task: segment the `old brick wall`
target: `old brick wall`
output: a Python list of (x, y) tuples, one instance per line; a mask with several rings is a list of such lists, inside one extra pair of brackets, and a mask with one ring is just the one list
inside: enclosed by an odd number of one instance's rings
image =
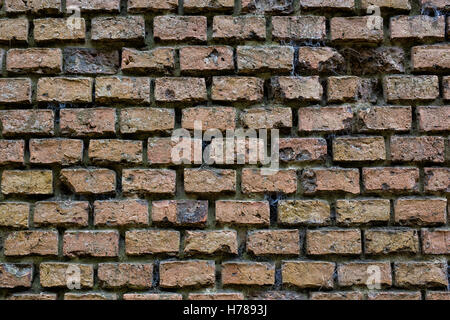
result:
[[(449, 147), (450, 117), (450, 44), (449, 0), (49, 0), (2, 0), (0, 28), (0, 299), (445, 299), (449, 299), (450, 228), (447, 213), (450, 190)], [(172, 130), (179, 128), (193, 129), (195, 120), (203, 120), (203, 129), (279, 129), (281, 168), (275, 175), (264, 176), (256, 165), (176, 165), (170, 155)], [(381, 18), (366, 16), (370, 3), (381, 8)], [(379, 288), (367, 286), (376, 272)], [(81, 289), (69, 285), (77, 277)]]

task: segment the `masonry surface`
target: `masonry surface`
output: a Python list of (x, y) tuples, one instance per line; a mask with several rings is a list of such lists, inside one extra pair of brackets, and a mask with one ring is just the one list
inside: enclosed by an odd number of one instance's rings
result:
[[(450, 299), (449, 285), (450, 235), (447, 201), (450, 193), (450, 75), (450, 0), (179, 0), (1, 0), (0, 29), (0, 299), (409, 299)], [(176, 165), (171, 159), (171, 133), (177, 128), (193, 129), (195, 120), (203, 121), (203, 129), (280, 129), (280, 172), (264, 177), (258, 164)], [(380, 8), (381, 17), (366, 15), (371, 4)], [(373, 270), (377, 271), (379, 287), (368, 287)], [(74, 276), (79, 278), (79, 289), (68, 286)]]

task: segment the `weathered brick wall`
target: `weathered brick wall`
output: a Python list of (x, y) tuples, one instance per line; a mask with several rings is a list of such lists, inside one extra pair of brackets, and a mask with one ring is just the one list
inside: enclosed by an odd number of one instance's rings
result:
[[(3, 0), (0, 21), (0, 191), (0, 299), (263, 299), (449, 299), (450, 228), (447, 215), (450, 190), (449, 148), (450, 116), (450, 45), (446, 42), (450, 34), (449, 0), (95, 0)], [(203, 120), (203, 129), (280, 129), (280, 171), (268, 177), (254, 165), (176, 165), (171, 157), (171, 132), (177, 128), (193, 129), (195, 120)], [(367, 16), (366, 10), (371, 3), (381, 7), (382, 20)], [(68, 279), (79, 271), (80, 290), (67, 288)], [(367, 287), (373, 270), (378, 271), (380, 288)], [(66, 11), (69, 6), (81, 7), (81, 19)]]

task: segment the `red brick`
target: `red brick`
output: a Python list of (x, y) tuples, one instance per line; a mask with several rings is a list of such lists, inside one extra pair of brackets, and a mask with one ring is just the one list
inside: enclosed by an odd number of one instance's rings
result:
[(33, 265), (29, 264), (22, 264), (0, 263), (0, 288), (14, 288), (21, 287), (30, 288), (32, 284), (33, 272)]
[(84, 18), (75, 17), (70, 19), (62, 18), (50, 18), (36, 19), (33, 21), (34, 25), (34, 39), (37, 43), (58, 42), (84, 42), (86, 33), (86, 24)]
[(445, 36), (445, 17), (441, 16), (433, 17), (425, 15), (419, 15), (417, 16), (395, 16), (390, 19), (390, 36), (391, 40), (420, 41), (437, 40), (444, 40)]
[(363, 132), (388, 131), (410, 131), (412, 124), (412, 114), (411, 107), (407, 106), (370, 106), (370, 107), (359, 109), (357, 112), (357, 121), (358, 131)]
[(66, 8), (70, 8), (71, 6), (80, 8), (81, 12), (105, 12), (118, 13), (120, 10), (120, 0), (66, 0)]
[(215, 265), (214, 261), (208, 261), (192, 260), (190, 261), (166, 261), (160, 263), (160, 286), (164, 288), (173, 288), (196, 287), (207, 287), (215, 285)]
[(4, 240), (4, 256), (54, 256), (58, 255), (58, 232), (56, 231), (32, 230), (34, 231), (22, 231), (10, 232)]
[(243, 73), (255, 73), (262, 72), (283, 73), (287, 73), (293, 71), (294, 51), (294, 47), (284, 46), (266, 46), (262, 47), (244, 46), (237, 46), (237, 64), (238, 72)]
[[(169, 138), (149, 138), (147, 146), (147, 159), (149, 164), (180, 164), (187, 160), (189, 164), (190, 163), (194, 162), (194, 145), (197, 143), (192, 140), (190, 154), (186, 155), (180, 151), (177, 155), (179, 156), (173, 156), (173, 151), (176, 155), (176, 147), (179, 142), (175, 139)], [(202, 141), (198, 139), (196, 140), (199, 144)]]
[(16, 73), (21, 74), (25, 73), (48, 74), (57, 74), (62, 72), (62, 65), (63, 61), (61, 48), (30, 48), (28, 49), (12, 49), (8, 50), (6, 58), (6, 70), (11, 73)]
[(330, 23), (331, 40), (338, 43), (341, 42), (378, 43), (382, 42), (384, 38), (383, 27), (383, 20), (380, 18), (375, 20), (376, 23), (380, 23), (380, 28), (374, 27), (372, 26), (370, 21), (371, 17), (337, 17), (331, 18)]
[(122, 48), (122, 58), (121, 67), (122, 71), (132, 73), (159, 73), (168, 74), (172, 73), (175, 67), (175, 58), (174, 54), (175, 52), (173, 48), (156, 48), (151, 50), (143, 51), (127, 48)]
[(441, 255), (448, 255), (450, 252), (450, 229), (422, 229), (422, 249), (424, 254)]
[(247, 298), (251, 300), (306, 300), (307, 298), (306, 294), (301, 293), (296, 291), (289, 291), (285, 290), (279, 291), (274, 290), (271, 290), (267, 291), (254, 291), (247, 295)]
[(361, 7), (362, 9), (367, 10), (367, 9), (370, 5), (374, 5), (379, 7), (383, 10), (403, 10), (407, 11), (411, 10), (410, 0), (393, 0), (395, 1), (389, 0), (362, 0)]
[(190, 102), (207, 101), (207, 94), (205, 80), (204, 78), (196, 78), (180, 77), (178, 78), (157, 78), (155, 81), (155, 97), (156, 101), (163, 102)]
[(355, 8), (355, 1), (351, 0), (343, 0), (339, 1), (329, 0), (300, 0), (300, 5), (302, 9), (302, 10), (323, 9), (328, 9), (333, 11), (331, 12), (335, 12), (335, 10), (343, 10), (347, 11), (356, 9)]
[(150, 103), (150, 78), (138, 77), (122, 77), (114, 76), (112, 77), (97, 77), (95, 85), (95, 98), (97, 103), (122, 103), (145, 104)]
[(100, 200), (94, 202), (94, 224), (97, 226), (146, 226), (149, 222), (149, 213), (147, 200), (129, 200)]
[(276, 101), (282, 101), (286, 100), (305, 101), (321, 101), (323, 93), (323, 88), (319, 80), (319, 76), (305, 77), (297, 77), (299, 76), (291, 77), (283, 76), (281, 77), (275, 77), (271, 78), (271, 92)]
[(389, 47), (382, 46), (378, 47), (365, 47), (357, 48), (354, 50), (343, 49), (341, 52), (349, 64), (349, 68), (353, 74), (358, 75), (394, 74), (405, 72), (405, 50), (399, 47)]
[(108, 288), (123, 288), (123, 287), (135, 289), (144, 289), (152, 287), (153, 277), (153, 264), (149, 263), (101, 263), (98, 267), (98, 277), (101, 287)]
[(122, 296), (124, 300), (172, 300), (182, 300), (182, 296), (181, 294), (171, 293), (126, 293)]
[(445, 0), (420, 0), (420, 3), (422, 7), (422, 9), (426, 9), (428, 8), (436, 10), (446, 10), (450, 9), (449, 6), (448, 2)]
[(447, 288), (448, 284), (447, 263), (445, 262), (396, 262), (394, 269), (396, 285), (399, 287), (407, 288), (412, 287), (443, 287)]
[(223, 292), (220, 292), (216, 293), (193, 293), (189, 294), (188, 299), (189, 300), (200, 300), (204, 301), (209, 300), (244, 300), (244, 295), (241, 293)]
[(17, 163), (24, 163), (24, 150), (25, 144), (23, 140), (0, 140), (0, 165), (3, 165)]
[(202, 107), (184, 108), (182, 111), (182, 128), (190, 130), (194, 130), (195, 121), (201, 121), (202, 130), (214, 129), (218, 129), (224, 131), (228, 129), (233, 130), (235, 129), (236, 125), (237, 110), (232, 107), (223, 107), (216, 106), (212, 107)]
[(30, 162), (37, 164), (51, 164), (72, 165), (81, 162), (83, 154), (83, 140), (61, 139), (31, 139), (29, 143), (30, 155)]
[(184, 47), (180, 49), (180, 70), (184, 73), (199, 73), (204, 74), (204, 72), (234, 70), (233, 52), (233, 48), (228, 46), (194, 46), (190, 47)]
[(276, 40), (294, 41), (317, 40), (324, 40), (326, 37), (326, 18), (321, 16), (279, 16), (275, 17), (272, 17), (272, 37)]
[(244, 77), (240, 76), (236, 77), (230, 77), (222, 76), (220, 77), (213, 77), (212, 92), (212, 99), (215, 101), (226, 101), (237, 102), (244, 101), (255, 102), (262, 101), (264, 89), (263, 87), (264, 83), (263, 79), (252, 77)]
[(96, 75), (109, 74), (113, 74), (117, 73), (120, 66), (119, 57), (119, 51), (117, 50), (96, 49), (90, 48), (64, 48), (63, 54), (64, 58), (64, 71), (68, 74), (91, 74)]
[(450, 192), (450, 168), (424, 168), (424, 187), (425, 191), (438, 192)]
[(256, 40), (264, 40), (266, 37), (266, 25), (265, 18), (260, 16), (213, 16), (213, 32), (212, 37), (216, 40), (233, 41)]
[(12, 19), (0, 19), (0, 42), (4, 43), (17, 42), (28, 42), (28, 36), (29, 24), (28, 19), (24, 18), (16, 18)]
[(115, 294), (96, 292), (75, 293), (70, 293), (70, 292), (64, 294), (64, 300), (82, 300), (80, 301), (89, 300), (117, 300), (117, 295)]
[(30, 12), (34, 14), (39, 14), (43, 13), (48, 14), (55, 14), (61, 12), (61, 4), (62, 4), (61, 0), (43, 0), (33, 1), (27, 2), (29, 1), (13, 0), (5, 0), (5, 8), (6, 12), (11, 13), (28, 13)]
[(224, 286), (235, 285), (255, 285), (260, 286), (269, 285), (273, 285), (275, 281), (275, 269), (274, 265), (269, 263), (255, 262), (228, 262), (222, 263), (222, 283)]
[(65, 256), (73, 258), (78, 257), (117, 257), (119, 253), (119, 233), (116, 231), (66, 231), (64, 235), (63, 244), (63, 252)]
[(379, 255), (383, 255), (401, 253), (413, 254), (419, 252), (419, 242), (418, 233), (416, 230), (406, 229), (374, 229), (365, 231), (365, 246), (367, 254)]
[(30, 301), (40, 301), (53, 300), (57, 300), (57, 294), (55, 293), (48, 293), (42, 292), (44, 293), (16, 293), (8, 296), (6, 300), (11, 300)]
[(309, 288), (323, 288), (332, 289), (334, 281), (333, 277), (335, 269), (335, 264), (330, 262), (304, 261), (284, 261), (282, 265), (282, 277), (283, 285), (292, 286), (304, 289)]
[(178, 1), (176, 0), (128, 0), (127, 7), (129, 12), (137, 12), (158, 11), (175, 11), (178, 6)]
[(94, 285), (94, 270), (92, 265), (80, 264), (69, 263), (49, 262), (44, 262), (39, 265), (39, 271), (40, 283), (42, 287), (49, 288), (67, 287), (71, 283), (70, 272), (73, 270), (79, 269), (79, 279), (74, 279), (80, 286), (80, 288), (92, 288)]
[(97, 194), (113, 193), (116, 189), (116, 174), (114, 171), (107, 169), (62, 169), (60, 177), (61, 181), (73, 192), (77, 194), (84, 194), (88, 195)]
[(190, 193), (211, 193), (234, 192), (236, 191), (236, 171), (229, 169), (184, 169), (184, 186), (185, 192)]
[(206, 17), (200, 16), (172, 16), (167, 15), (163, 16), (159, 16), (155, 17), (153, 23), (154, 29), (153, 31), (155, 40), (164, 41), (174, 41), (178, 42), (182, 41), (201, 42), (206, 42), (207, 36), (207, 21)]
[(433, 292), (427, 291), (425, 299), (428, 300), (450, 300), (450, 293), (449, 291)]
[(236, 231), (220, 230), (214, 231), (186, 231), (185, 238), (184, 253), (190, 255), (200, 254), (202, 255), (225, 254), (230, 254), (234, 255), (238, 254), (238, 248), (237, 233)]
[(412, 48), (411, 59), (412, 67), (414, 71), (429, 71), (433, 72), (440, 71), (445, 71), (450, 69), (450, 45), (433, 45), (417, 46)]
[(384, 137), (340, 137), (333, 139), (333, 161), (369, 161), (386, 160), (386, 151)]
[(131, 231), (127, 231), (125, 235), (125, 240), (126, 254), (134, 256), (153, 254), (177, 255), (179, 250), (180, 242), (180, 234), (178, 231), (164, 230), (133, 230)]
[(240, 120), (244, 128), (259, 129), (275, 129), (288, 128), (292, 127), (292, 110), (285, 107), (268, 106), (264, 107), (260, 107), (242, 110), (240, 116)]
[(173, 109), (151, 108), (125, 108), (120, 111), (120, 129), (121, 133), (129, 134), (134, 133), (144, 133), (166, 131), (173, 129), (175, 124), (175, 113)]
[(302, 46), (298, 48), (298, 71), (303, 72), (314, 74), (324, 73), (328, 73), (343, 72), (346, 70), (346, 62), (344, 58), (336, 49), (329, 47), (316, 47)]
[(124, 42), (126, 41), (143, 42), (145, 37), (145, 21), (143, 16), (113, 16), (109, 17), (96, 17), (92, 19), (91, 38), (94, 41), (101, 41), (99, 42), (107, 41), (111, 42), (112, 41)]
[(33, 218), (35, 226), (73, 227), (84, 227), (88, 226), (89, 214), (89, 203), (86, 201), (44, 201), (36, 203)]
[(234, 1), (232, 0), (217, 0), (219, 1), (213, 0), (185, 0), (183, 3), (183, 7), (186, 12), (211, 11), (220, 11), (233, 9), (234, 5)]
[(124, 193), (132, 193), (155, 194), (175, 194), (176, 176), (176, 172), (172, 170), (160, 169), (126, 169), (122, 171), (122, 187)]
[(346, 229), (336, 230), (320, 229), (318, 230), (307, 230), (306, 235), (306, 251), (308, 255), (328, 255), (332, 254), (337, 255), (357, 255), (362, 252), (361, 243), (361, 231), (358, 229)]
[(393, 167), (377, 168), (363, 168), (362, 172), (363, 176), (364, 189), (369, 192), (394, 192), (407, 191), (409, 192), (418, 190), (419, 175), (419, 171), (417, 168), (405, 167)]
[(450, 131), (450, 106), (424, 106), (422, 107), (418, 107), (417, 110), (419, 125), (419, 129), (424, 132), (433, 131)]
[[(337, 272), (338, 282), (340, 287), (366, 286), (369, 285), (379, 285), (383, 287), (388, 287), (392, 285), (391, 266), (389, 262), (352, 262), (348, 263), (342, 263), (338, 264)], [(373, 270), (379, 271), (379, 278), (376, 279), (378, 283), (373, 283), (369, 277), (372, 276)]]
[(352, 291), (344, 291), (340, 292), (315, 292), (311, 293), (310, 298), (312, 300), (327, 300), (325, 301), (335, 300), (339, 301), (340, 300), (364, 300), (364, 295), (362, 292)]
[(399, 198), (395, 203), (394, 212), (395, 210), (395, 221), (398, 223), (408, 225), (423, 225), (446, 224), (446, 214), (447, 200), (444, 198)]
[(317, 200), (283, 200), (278, 202), (278, 224), (293, 226), (296, 225), (322, 225), (329, 224), (331, 219), (330, 206), (327, 201)]
[(89, 78), (40, 78), (37, 87), (37, 102), (49, 102), (72, 103), (87, 103), (92, 102), (93, 79)]
[(394, 291), (390, 292), (369, 292), (368, 295), (368, 300), (418, 300), (422, 300), (420, 292), (403, 292)]
[(5, 78), (0, 80), (0, 103), (5, 104), (30, 104), (32, 100), (32, 84), (30, 79), (26, 78)]
[(151, 215), (153, 223), (164, 225), (189, 226), (203, 227), (206, 226), (208, 215), (208, 201), (200, 200), (161, 200), (161, 201), (152, 201), (152, 211)]
[(372, 102), (376, 102), (376, 92), (377, 80), (371, 79), (361, 78), (353, 76), (340, 76), (338, 77), (329, 77), (327, 80), (328, 92), (327, 96), (328, 102), (353, 102), (360, 101), (365, 102), (369, 101)]
[(4, 170), (1, 179), (1, 192), (6, 195), (12, 194), (31, 195), (49, 195), (53, 194), (53, 178), (51, 170), (27, 170), (23, 171), (17, 170)]
[(300, 251), (299, 238), (299, 230), (259, 230), (257, 231), (249, 232), (247, 236), (247, 251), (255, 256), (274, 255), (299, 255)]
[(386, 199), (363, 199), (359, 200), (337, 200), (336, 205), (336, 220), (339, 225), (352, 225), (372, 223), (382, 222), (387, 223), (390, 219), (390, 201)]
[(396, 102), (416, 100), (435, 100), (439, 95), (439, 80), (437, 76), (416, 76), (400, 75), (398, 76), (386, 76), (383, 81), (383, 87), (385, 99), (390, 102)]
[(29, 221), (28, 223), (30, 208), (30, 204), (22, 202), (0, 202), (0, 227), (6, 227), (15, 229), (16, 228), (27, 228), (29, 225)]
[(446, 100), (450, 100), (450, 76), (444, 76), (442, 81), (443, 93), (443, 99)]
[(327, 144), (325, 139), (319, 138), (281, 138), (279, 141), (279, 156), (281, 161), (297, 163), (297, 162), (318, 161), (325, 161), (327, 154)]
[(268, 201), (241, 201), (225, 200), (223, 201), (216, 201), (216, 209), (215, 216), (218, 223), (222, 224), (243, 225), (268, 226), (270, 221), (270, 209)]
[(60, 111), (60, 126), (62, 135), (79, 136), (96, 136), (115, 133), (115, 128), (116, 114), (114, 109), (110, 108), (92, 108), (88, 109), (64, 109)]
[(351, 106), (340, 106), (336, 107), (309, 107), (299, 108), (298, 114), (299, 120), (299, 131), (306, 131), (310, 132), (314, 131), (319, 132), (334, 132), (346, 130), (350, 130), (352, 126), (353, 113)]
[(307, 169), (302, 172), (301, 180), (303, 188), (305, 194), (312, 194), (320, 192), (344, 192), (354, 194), (359, 194), (360, 190), (359, 183), (359, 171), (356, 169), (331, 168), (329, 169)]
[(296, 170), (280, 170), (272, 174), (266, 175), (259, 169), (254, 169), (246, 168), (242, 170), (242, 184), (241, 188), (243, 193), (253, 193), (276, 192), (287, 193), (285, 194), (295, 193), (297, 190), (297, 174)]
[(104, 140), (90, 140), (89, 145), (89, 150), (88, 152), (90, 161), (97, 163), (106, 163), (110, 162), (127, 163), (142, 163), (143, 159), (143, 144), (141, 141), (127, 140), (123, 140), (108, 139)]

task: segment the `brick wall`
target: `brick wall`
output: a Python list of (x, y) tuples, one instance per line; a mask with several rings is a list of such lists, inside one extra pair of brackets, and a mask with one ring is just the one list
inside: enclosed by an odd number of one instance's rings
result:
[[(0, 299), (449, 299), (450, 228), (447, 214), (450, 189), (450, 104), (450, 58), (448, 0), (271, 0), (40, 0), (34, 1), (2, 0), (0, 26)], [(171, 133), (178, 128), (193, 129), (195, 120), (201, 120), (205, 129), (264, 129), (280, 131), (280, 171), (267, 177), (256, 164), (177, 164), (171, 157)], [(382, 17), (366, 15), (371, 3), (379, 7)], [(377, 288), (369, 287), (375, 272)], [(69, 286), (74, 278), (80, 289)]]

